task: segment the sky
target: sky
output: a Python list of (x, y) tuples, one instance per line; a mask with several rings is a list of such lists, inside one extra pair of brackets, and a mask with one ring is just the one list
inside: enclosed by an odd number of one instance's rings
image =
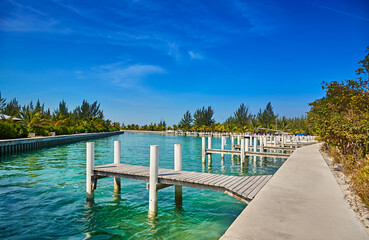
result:
[(8, 100), (16, 97), (22, 105), (38, 99), (53, 111), (63, 98), (71, 110), (82, 103), (82, 99), (99, 102), (106, 118), (126, 124), (135, 123), (142, 125), (164, 120), (170, 125), (177, 124), (187, 110), (193, 111), (204, 106), (212, 106), (216, 122), (223, 122), (244, 102), (254, 115), (270, 101), (276, 113), (290, 117), (304, 115), (309, 109), (308, 103), (324, 96), (320, 82), (356, 78), (355, 71), (360, 60), (366, 55), (365, 50), (369, 43), (369, 1), (365, 0), (280, 0), (276, 1), (266, 0), (248, 1), (234, 0), (220, 1), (216, 0), (206, 1), (195, 0), (181, 1), (137, 0), (97, 1), (31, 0), (27, 1), (1, 0), (0, 6), (0, 94)]

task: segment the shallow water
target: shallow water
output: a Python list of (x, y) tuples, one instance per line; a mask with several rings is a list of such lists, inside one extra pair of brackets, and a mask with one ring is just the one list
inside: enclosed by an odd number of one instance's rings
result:
[[(113, 178), (100, 179), (95, 193), (95, 204), (87, 204), (85, 200), (85, 157), (86, 141), (72, 144), (37, 150), (21, 154), (7, 156), (0, 158), (0, 239), (7, 239), (196, 239), (218, 239), (247, 205), (223, 193), (192, 188), (183, 187), (183, 208), (177, 208), (174, 199), (174, 186), (160, 190), (158, 195), (158, 217), (150, 221), (147, 216), (149, 195), (146, 189), (146, 182), (122, 178), (122, 193), (118, 195), (113, 194)], [(232, 161), (230, 155), (225, 156), (223, 165), (219, 155), (214, 154), (211, 168), (203, 167), (201, 161), (201, 138), (192, 137), (131, 133), (95, 140), (95, 165), (113, 163), (113, 141), (118, 140), (122, 141), (122, 163), (149, 166), (149, 145), (159, 145), (159, 168), (174, 168), (174, 144), (179, 143), (183, 145), (183, 170), (242, 176), (247, 175), (272, 174), (280, 167), (284, 160), (271, 158), (252, 160), (242, 171), (238, 160)], [(220, 148), (220, 138), (213, 138), (213, 148)], [(226, 149), (231, 149), (229, 140)]]

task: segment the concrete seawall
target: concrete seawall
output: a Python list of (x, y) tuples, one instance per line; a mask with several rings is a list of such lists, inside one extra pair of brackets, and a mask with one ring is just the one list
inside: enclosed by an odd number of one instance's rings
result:
[(125, 131), (118, 131), (114, 132), (90, 133), (75, 134), (45, 137), (26, 138), (12, 139), (8, 139), (0, 140), (0, 155), (10, 154), (17, 153), (34, 149), (59, 145), (72, 143), (85, 140), (103, 138), (116, 135), (123, 134)]

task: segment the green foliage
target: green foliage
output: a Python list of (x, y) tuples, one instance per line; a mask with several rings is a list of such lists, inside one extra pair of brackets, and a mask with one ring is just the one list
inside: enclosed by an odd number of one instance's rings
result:
[(76, 108), (73, 112), (75, 116), (77, 116), (78, 119), (87, 119), (98, 118), (103, 119), (103, 112), (104, 111), (100, 110), (100, 104), (98, 104), (96, 100), (94, 103), (90, 104), (85, 100), (83, 100), (82, 105), (77, 107)]
[(323, 88), (327, 96), (310, 103), (311, 108), (308, 114), (308, 119), (310, 127), (315, 134), (322, 140), (329, 144), (331, 151), (331, 156), (338, 162), (342, 164), (345, 172), (350, 175), (353, 188), (364, 201), (369, 205), (369, 195), (368, 191), (369, 185), (369, 89), (368, 80), (363, 80), (363, 75), (368, 74), (369, 70), (369, 46), (367, 49), (368, 54), (359, 62), (360, 66), (355, 73), (361, 76), (356, 80), (333, 81), (328, 83), (323, 82)]
[(4, 120), (1, 120), (0, 123), (0, 139), (6, 139), (19, 138), (23, 138), (28, 137), (28, 128), (22, 124), (18, 123), (15, 123)]
[(203, 107), (202, 109), (197, 109), (194, 114), (193, 116), (194, 118), (194, 125), (196, 125), (198, 127), (206, 126), (210, 126), (213, 123), (215, 123), (215, 121), (213, 118), (214, 112), (210, 105), (208, 108)]
[(181, 128), (185, 131), (188, 131), (191, 127), (191, 125), (193, 121), (190, 111), (189, 110), (187, 111), (186, 112), (181, 120), (178, 125)]
[(1, 97), (1, 91), (0, 93), (0, 113), (3, 113), (4, 108), (6, 104), (6, 99)]
[(271, 102), (269, 102), (263, 112), (261, 109), (259, 111), (257, 115), (257, 119), (260, 125), (260, 127), (267, 128), (273, 128), (271, 127), (275, 126), (275, 120), (277, 119), (278, 115), (275, 115), (272, 107)]
[(10, 116), (15, 117), (19, 117), (19, 112), (21, 108), (21, 107), (16, 99), (17, 98), (15, 98), (10, 101), (10, 102), (6, 104), (3, 110), (3, 113)]

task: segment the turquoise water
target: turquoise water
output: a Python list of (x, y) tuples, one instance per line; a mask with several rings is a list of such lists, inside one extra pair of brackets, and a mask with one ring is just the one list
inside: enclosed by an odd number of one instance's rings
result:
[[(159, 191), (158, 204), (158, 217), (150, 221), (147, 216), (149, 195), (146, 189), (146, 182), (122, 178), (122, 191), (120, 195), (113, 195), (113, 178), (105, 178), (98, 181), (94, 204), (87, 204), (85, 200), (85, 156), (86, 142), (43, 149), (16, 155), (5, 156), (0, 159), (0, 239), (218, 239), (247, 205), (223, 193), (183, 187), (183, 208), (176, 207), (174, 199), (174, 186)], [(252, 160), (242, 171), (237, 160), (232, 161), (230, 156), (226, 154), (223, 166), (219, 155), (213, 155), (212, 167), (203, 167), (201, 163), (201, 138), (192, 137), (129, 133), (95, 141), (95, 165), (113, 163), (113, 141), (118, 140), (122, 141), (122, 163), (149, 166), (149, 145), (159, 145), (159, 168), (174, 168), (174, 144), (179, 143), (183, 145), (183, 170), (232, 175), (253, 175), (274, 173), (283, 163), (283, 159)], [(213, 138), (213, 148), (220, 148), (220, 138)], [(230, 148), (229, 140), (226, 149)]]

